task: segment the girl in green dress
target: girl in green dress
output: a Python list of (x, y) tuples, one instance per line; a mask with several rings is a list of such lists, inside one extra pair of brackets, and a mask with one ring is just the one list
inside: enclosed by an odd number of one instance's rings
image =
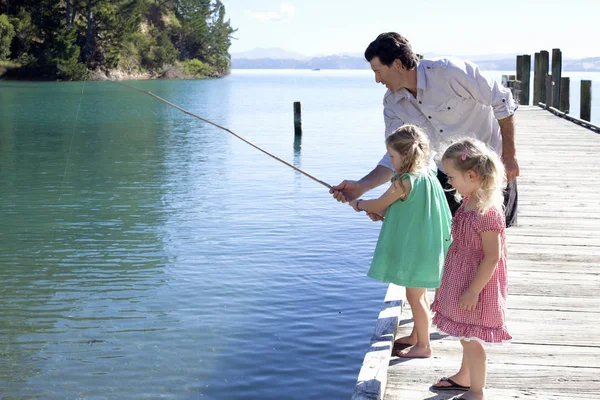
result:
[(407, 358), (427, 358), (432, 356), (429, 333), (429, 304), (426, 297), (426, 289), (440, 287), (446, 253), (451, 241), (451, 214), (442, 188), (437, 178), (435, 170), (430, 168), (430, 144), (425, 132), (414, 125), (403, 125), (386, 138), (386, 147), (395, 171), (390, 187), (380, 198), (369, 200), (358, 199), (349, 203), (357, 211), (373, 212), (385, 216), (368, 275), (381, 281), (395, 284), (406, 288), (406, 295), (412, 311), (416, 336), (416, 343), (408, 348), (398, 351), (397, 356)]

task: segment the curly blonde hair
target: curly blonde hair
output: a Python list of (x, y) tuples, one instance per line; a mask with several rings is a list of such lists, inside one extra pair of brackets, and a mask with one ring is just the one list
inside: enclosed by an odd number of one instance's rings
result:
[[(451, 160), (456, 169), (464, 173), (471, 170), (479, 174), (480, 178), (479, 187), (474, 194), (478, 200), (477, 207), (481, 214), (485, 214), (491, 207), (495, 206), (498, 210), (502, 210), (504, 199), (503, 194), (506, 183), (505, 169), (503, 164), (496, 152), (489, 148), (485, 144), (478, 140), (470, 138), (464, 138), (453, 142), (445, 151), (442, 157), (442, 161), (447, 160)], [(454, 196), (460, 203), (462, 196), (457, 191)]]
[(401, 169), (396, 172), (400, 175), (407, 173), (413, 174), (427, 166), (430, 160), (430, 142), (425, 132), (417, 126), (408, 124), (400, 127), (387, 137), (385, 143), (403, 156), (404, 162)]

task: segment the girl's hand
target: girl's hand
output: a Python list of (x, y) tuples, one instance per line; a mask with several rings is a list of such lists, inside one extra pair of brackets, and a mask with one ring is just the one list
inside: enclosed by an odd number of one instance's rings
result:
[(478, 301), (478, 294), (475, 293), (469, 289), (467, 289), (462, 295), (459, 300), (459, 308), (460, 308), (467, 311), (475, 311), (476, 306)]
[(362, 211), (364, 210), (359, 209), (358, 204), (362, 199), (356, 199), (358, 200), (353, 200), (349, 202), (349, 204), (354, 210), (358, 212)]
[(369, 212), (367, 212), (367, 216), (373, 221), (375, 222), (379, 221), (383, 221), (384, 220), (384, 216), (377, 213)]

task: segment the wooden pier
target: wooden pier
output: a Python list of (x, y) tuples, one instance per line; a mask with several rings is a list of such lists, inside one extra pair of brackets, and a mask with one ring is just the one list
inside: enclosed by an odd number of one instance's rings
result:
[[(507, 230), (509, 285), (507, 325), (513, 337), (513, 343), (488, 349), (488, 395), (493, 399), (600, 399), (600, 135), (539, 106), (520, 106), (516, 116), (517, 155), (520, 163), (518, 225)], [(444, 338), (432, 330), (434, 358), (406, 360), (391, 355), (393, 339), (410, 333), (412, 325), (410, 310), (402, 297), (403, 289), (391, 285), (354, 391), (353, 399), (415, 400), (430, 399), (448, 399), (460, 392), (430, 390), (430, 385), (441, 377), (454, 374), (460, 366), (461, 347), (459, 342)]]

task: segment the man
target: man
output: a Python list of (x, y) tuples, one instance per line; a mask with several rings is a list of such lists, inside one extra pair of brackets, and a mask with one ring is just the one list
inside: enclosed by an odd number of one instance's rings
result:
[[(516, 224), (517, 208), (517, 191), (516, 178), (519, 174), (514, 138), (514, 122), (513, 115), (517, 108), (510, 91), (492, 80), (488, 80), (482, 76), (477, 66), (470, 62), (444, 59), (434, 61), (418, 59), (407, 39), (395, 32), (381, 33), (366, 49), (365, 56), (375, 74), (375, 80), (388, 88), (383, 101), (384, 107), (385, 137), (389, 135), (397, 128), (405, 124), (413, 124), (422, 128), (428, 133), (433, 149), (439, 151), (454, 138), (470, 135), (485, 143), (499, 154), (505, 164), (508, 184), (505, 194), (506, 227)], [(390, 181), (394, 173), (387, 152), (373, 171), (358, 181), (345, 180), (330, 191), (338, 201), (345, 202), (355, 199), (372, 189)], [(446, 192), (446, 197), (453, 215), (460, 205), (451, 192)], [(451, 188), (438, 160), (438, 178), (445, 190)], [(368, 214), (374, 221), (383, 219), (378, 214)]]

